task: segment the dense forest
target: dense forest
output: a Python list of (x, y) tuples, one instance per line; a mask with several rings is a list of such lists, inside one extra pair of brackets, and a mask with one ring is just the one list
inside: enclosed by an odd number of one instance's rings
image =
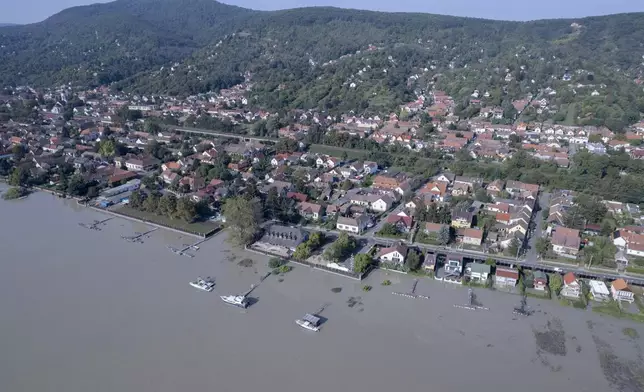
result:
[[(114, 88), (130, 91), (187, 95), (226, 88), (242, 81), (245, 73), (250, 72), (254, 86), (251, 103), (270, 108), (315, 108), (321, 110), (379, 112), (391, 109), (433, 86), (444, 89), (455, 97), (464, 108), (473, 90), (489, 91), (497, 104), (509, 107), (512, 100), (538, 94), (549, 86), (561, 92), (554, 102), (562, 121), (583, 124), (623, 126), (644, 111), (644, 92), (633, 82), (643, 72), (644, 36), (644, 13), (585, 18), (574, 20), (545, 20), (530, 22), (511, 22), (411, 13), (387, 13), (319, 7), (270, 12), (254, 11), (206, 0), (118, 0), (112, 3), (70, 8), (38, 24), (0, 28), (0, 55), (3, 59), (0, 81), (2, 85), (25, 84), (48, 85), (71, 82), (86, 85), (113, 83)], [(536, 113), (527, 113), (528, 119), (538, 119)], [(599, 97), (590, 95), (594, 88), (600, 92)]]

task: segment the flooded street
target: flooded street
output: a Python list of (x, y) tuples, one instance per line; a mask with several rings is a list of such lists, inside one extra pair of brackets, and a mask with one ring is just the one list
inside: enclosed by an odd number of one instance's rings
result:
[[(78, 226), (111, 217), (43, 193), (35, 193), (22, 201), (0, 201), (0, 312), (0, 390), (10, 392), (101, 392), (105, 391), (172, 392), (189, 390), (294, 392), (351, 391), (500, 391), (514, 385), (524, 391), (564, 390), (585, 391), (644, 391), (641, 344), (642, 326), (559, 305), (554, 301), (527, 300), (536, 313), (525, 319), (511, 314), (520, 297), (479, 289), (476, 297), (489, 311), (470, 311), (453, 307), (467, 300), (467, 289), (424, 279), (418, 283), (417, 293), (430, 299), (411, 299), (390, 294), (394, 291), (408, 291), (413, 283), (412, 277), (376, 271), (363, 283), (297, 265), (284, 276), (271, 275), (251, 293), (256, 302), (246, 311), (225, 305), (217, 296), (243, 293), (267, 271), (267, 257), (231, 249), (223, 233), (200, 245), (193, 259), (173, 254), (166, 246), (183, 247), (198, 240), (162, 229), (154, 232), (141, 243), (129, 243), (120, 238), (149, 230), (149, 226), (117, 218), (111, 219), (96, 231)], [(327, 320), (318, 334), (298, 327), (294, 320), (325, 305), (329, 304), (320, 315)], [(213, 276), (216, 284), (213, 294), (191, 288), (188, 282), (199, 276)], [(362, 283), (374, 286), (372, 292), (362, 292)], [(385, 278), (393, 281), (390, 287), (379, 285)], [(637, 331), (638, 335), (622, 333), (627, 327)]]

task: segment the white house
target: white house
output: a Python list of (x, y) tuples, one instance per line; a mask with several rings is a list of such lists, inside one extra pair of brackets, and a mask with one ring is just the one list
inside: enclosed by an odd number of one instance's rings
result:
[(644, 257), (644, 244), (636, 243), (630, 243), (628, 245), (626, 253), (629, 255), (640, 257)]
[(621, 277), (612, 282), (611, 287), (611, 293), (613, 297), (616, 301), (625, 301), (630, 303), (634, 302), (634, 294), (628, 286), (628, 284)]
[(605, 283), (601, 281), (595, 280), (590, 280), (589, 283), (590, 288), (590, 292), (592, 296), (595, 301), (606, 301), (610, 299), (610, 293)]
[(375, 211), (376, 212), (384, 212), (390, 209), (393, 204), (394, 200), (390, 197), (386, 195), (379, 198), (375, 201), (371, 203), (371, 210)]
[(369, 219), (366, 215), (361, 215), (356, 218), (339, 217), (336, 224), (336, 229), (353, 233), (360, 233), (366, 229)]
[(519, 271), (512, 268), (507, 268), (497, 267), (495, 275), (495, 287), (515, 287), (519, 279)]
[(560, 294), (565, 297), (574, 298), (579, 298), (581, 291), (581, 285), (572, 272), (569, 272), (564, 275), (563, 280), (563, 287)]
[(379, 252), (378, 257), (381, 261), (389, 263), (393, 263), (401, 265), (404, 263), (408, 250), (407, 246), (402, 243), (390, 248), (384, 248)]
[(491, 266), (486, 264), (476, 263), (473, 262), (466, 265), (466, 275), (470, 277), (473, 281), (486, 281), (490, 274), (491, 270)]

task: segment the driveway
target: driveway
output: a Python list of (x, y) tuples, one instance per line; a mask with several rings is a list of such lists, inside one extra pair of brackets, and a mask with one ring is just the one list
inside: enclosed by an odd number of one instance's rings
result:
[(533, 216), (533, 221), (535, 224), (535, 228), (528, 239), (528, 247), (526, 253), (526, 262), (536, 264), (538, 256), (535, 245), (538, 238), (544, 235), (543, 214), (548, 212), (549, 208), (550, 194), (543, 192), (538, 199), (538, 212)]

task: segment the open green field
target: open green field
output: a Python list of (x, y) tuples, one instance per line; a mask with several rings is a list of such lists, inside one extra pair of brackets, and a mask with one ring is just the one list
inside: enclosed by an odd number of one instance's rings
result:
[(345, 151), (349, 159), (365, 159), (367, 152), (365, 151), (358, 151), (339, 147), (327, 146), (324, 145), (312, 144), (309, 149), (310, 152), (315, 153), (325, 154), (336, 157), (341, 157)]
[(210, 222), (198, 222), (188, 223), (179, 219), (172, 219), (155, 214), (137, 210), (127, 206), (121, 206), (110, 211), (152, 223), (182, 231), (200, 235), (207, 235), (219, 228), (219, 224)]

